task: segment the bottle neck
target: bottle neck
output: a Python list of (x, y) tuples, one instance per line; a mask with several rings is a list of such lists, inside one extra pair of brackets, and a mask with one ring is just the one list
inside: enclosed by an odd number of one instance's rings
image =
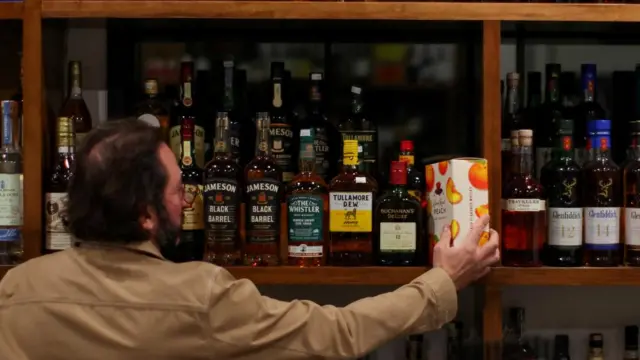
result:
[(545, 96), (545, 102), (553, 104), (558, 104), (560, 101), (561, 96), (560, 95), (558, 80), (556, 77), (551, 77), (547, 79), (547, 90)]
[(512, 86), (508, 89), (506, 101), (507, 101), (506, 105), (507, 113), (513, 115), (517, 113), (519, 111), (520, 107), (520, 103), (518, 93), (518, 89), (516, 85)]
[(269, 146), (270, 142), (270, 132), (268, 127), (258, 127), (257, 129), (255, 157), (269, 157), (271, 154), (271, 147)]
[(216, 128), (216, 133), (214, 145), (214, 157), (231, 157), (230, 140), (230, 136), (228, 126), (218, 125)]
[(272, 93), (271, 102), (272, 112), (278, 114), (284, 112), (284, 90), (283, 79), (280, 77), (273, 76), (271, 80), (271, 89)]
[(308, 143), (302, 143), (300, 148), (299, 159), (300, 172), (308, 174), (315, 173), (315, 152), (313, 142)]
[(2, 148), (6, 150), (14, 148), (14, 132), (17, 128), (17, 124), (16, 120), (13, 115), (9, 114), (3, 116), (2, 127)]
[(588, 73), (583, 76), (583, 82), (584, 102), (586, 103), (595, 101), (595, 90), (596, 92), (595, 83), (595, 74), (592, 74)]
[(234, 66), (225, 66), (224, 71), (224, 83), (223, 106), (223, 110), (228, 111), (233, 111), (235, 103), (234, 94)]
[(542, 95), (541, 94), (540, 83), (536, 82), (529, 88), (527, 104), (528, 108), (533, 108), (538, 107), (541, 103), (541, 99)]
[(351, 106), (351, 110), (353, 115), (359, 115), (362, 113), (363, 109), (363, 103), (361, 97), (362, 96), (356, 95), (354, 94), (352, 99)]
[(594, 160), (604, 162), (602, 161), (607, 161), (611, 159), (611, 155), (610, 150), (611, 142), (610, 135), (600, 135), (591, 137), (591, 144), (593, 155)]
[(189, 80), (183, 82), (181, 88), (181, 104), (185, 107), (191, 108), (193, 100), (192, 87), (192, 82)]
[(532, 173), (533, 163), (532, 146), (520, 146), (519, 149), (520, 153), (519, 164), (519, 174), (526, 176), (530, 176)]
[(319, 83), (315, 83), (311, 85), (310, 94), (310, 99), (309, 104), (310, 112), (314, 114), (318, 114), (322, 112), (322, 96), (321, 92), (320, 85)]
[(69, 97), (77, 99), (82, 98), (81, 78), (81, 74), (79, 71), (75, 72), (72, 68), (72, 71), (70, 75), (69, 92)]
[(403, 161), (407, 163), (407, 167), (413, 167), (415, 163), (415, 157), (413, 151), (402, 151), (399, 157), (400, 162), (401, 161)]
[(348, 172), (353, 172), (358, 171), (358, 162), (359, 162), (358, 158), (357, 151), (353, 154), (345, 152), (343, 155), (343, 171)]
[(631, 142), (629, 150), (629, 154), (632, 159), (639, 160), (640, 162), (640, 134), (634, 134), (631, 139)]
[(187, 129), (183, 124), (182, 128), (181, 139), (181, 167), (195, 167), (195, 147), (193, 143), (193, 129)]
[(574, 150), (572, 142), (572, 135), (564, 135), (566, 136), (557, 137), (555, 141), (555, 146), (553, 150), (554, 158), (560, 160), (573, 160), (574, 156)]

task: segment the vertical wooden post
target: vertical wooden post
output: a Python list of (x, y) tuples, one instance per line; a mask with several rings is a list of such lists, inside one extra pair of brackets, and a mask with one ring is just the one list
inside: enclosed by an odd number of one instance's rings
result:
[(24, 134), (23, 139), (23, 188), (29, 190), (23, 192), (23, 204), (24, 224), (23, 228), (24, 256), (25, 260), (41, 255), (41, 242), (43, 231), (43, 195), (42, 191), (43, 175), (42, 167), (43, 147), (43, 118), (42, 107), (43, 103), (42, 94), (43, 81), (42, 70), (42, 31), (41, 0), (25, 0), (23, 16), (23, 103), (24, 110), (23, 127)]

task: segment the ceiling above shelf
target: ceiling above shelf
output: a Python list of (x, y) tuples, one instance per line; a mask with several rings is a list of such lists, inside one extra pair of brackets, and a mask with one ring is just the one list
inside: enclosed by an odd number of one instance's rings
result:
[(46, 18), (193, 18), (230, 19), (305, 19), (348, 20), (421, 20), (475, 21), (488, 20), (527, 21), (562, 21), (627, 22), (640, 21), (640, 5), (622, 4), (560, 4), (538, 3), (478, 3), (440, 2), (393, 2), (359, 1), (355, 2), (311, 1), (218, 1), (214, 0), (184, 1), (145, 0), (137, 1), (111, 0), (43, 0), (42, 5), (42, 16)]
[(7, 19), (21, 19), (23, 10), (23, 2), (0, 2), (0, 19), (4, 20)]

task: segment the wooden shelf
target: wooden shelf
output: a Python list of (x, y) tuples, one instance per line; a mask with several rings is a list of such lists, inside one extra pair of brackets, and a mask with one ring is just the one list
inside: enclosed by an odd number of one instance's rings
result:
[(531, 268), (513, 268), (502, 267), (493, 269), (486, 281), (487, 284), (502, 286), (527, 285), (538, 286), (636, 286), (640, 285), (640, 268), (625, 267), (607, 268), (590, 268), (586, 267), (574, 268), (557, 268), (553, 267)]
[(301, 268), (284, 266), (280, 267), (253, 268), (249, 267), (232, 267), (226, 268), (237, 278), (247, 278), (259, 285), (404, 285), (426, 271), (426, 268), (416, 267), (401, 268), (397, 267), (333, 267)]
[(21, 19), (23, 10), (23, 2), (0, 2), (0, 19)]
[(71, 1), (67, 0), (44, 0), (42, 4), (42, 15), (46, 18), (93, 18), (97, 17), (132, 18), (207, 18), (230, 19), (315, 19), (338, 20), (449, 20), (463, 21), (468, 20), (550, 21), (629, 22), (640, 21), (640, 5), (622, 4), (560, 4), (538, 3), (470, 3), (448, 2), (395, 2), (359, 1), (355, 2), (321, 1), (232, 1), (200, 0), (194, 1), (174, 0), (170, 1), (158, 0), (154, 1), (92, 0)]

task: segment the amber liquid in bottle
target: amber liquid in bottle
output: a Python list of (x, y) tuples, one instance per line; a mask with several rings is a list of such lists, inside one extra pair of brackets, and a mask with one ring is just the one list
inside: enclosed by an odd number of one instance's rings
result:
[(373, 261), (372, 253), (373, 247), (373, 201), (378, 189), (377, 181), (369, 175), (358, 170), (358, 140), (344, 140), (343, 169), (330, 183), (330, 193), (329, 197), (330, 205), (330, 264), (336, 266), (362, 266), (371, 265)]
[(67, 117), (73, 119), (76, 133), (76, 139), (79, 144), (82, 140), (83, 136), (87, 134), (92, 128), (92, 118), (87, 106), (82, 96), (82, 77), (81, 62), (77, 61), (70, 61), (68, 67), (69, 84), (68, 87), (68, 96), (59, 114), (60, 117)]
[(159, 128), (162, 138), (165, 142), (169, 143), (169, 114), (158, 97), (158, 83), (156, 79), (146, 79), (144, 85), (145, 99), (137, 106), (136, 113), (137, 119), (147, 123), (152, 126)]
[(625, 252), (625, 264), (629, 266), (640, 266), (640, 147), (640, 121), (634, 121), (630, 123), (631, 129), (632, 142), (629, 153), (629, 160), (624, 170), (624, 202)]
[(281, 205), (284, 189), (282, 182), (282, 173), (271, 155), (270, 128), (270, 121), (269, 114), (261, 111), (257, 115), (256, 124), (257, 132), (255, 157), (245, 166), (246, 241), (245, 246), (245, 265), (256, 266), (272, 266), (280, 264), (279, 248), (280, 236), (280, 219)]
[(545, 240), (546, 206), (543, 196), (543, 188), (533, 176), (533, 165), (532, 142), (533, 130), (519, 130), (517, 143), (512, 143), (513, 155), (513, 177), (503, 190), (502, 224), (503, 228), (502, 261), (504, 266), (541, 266), (541, 251)]

